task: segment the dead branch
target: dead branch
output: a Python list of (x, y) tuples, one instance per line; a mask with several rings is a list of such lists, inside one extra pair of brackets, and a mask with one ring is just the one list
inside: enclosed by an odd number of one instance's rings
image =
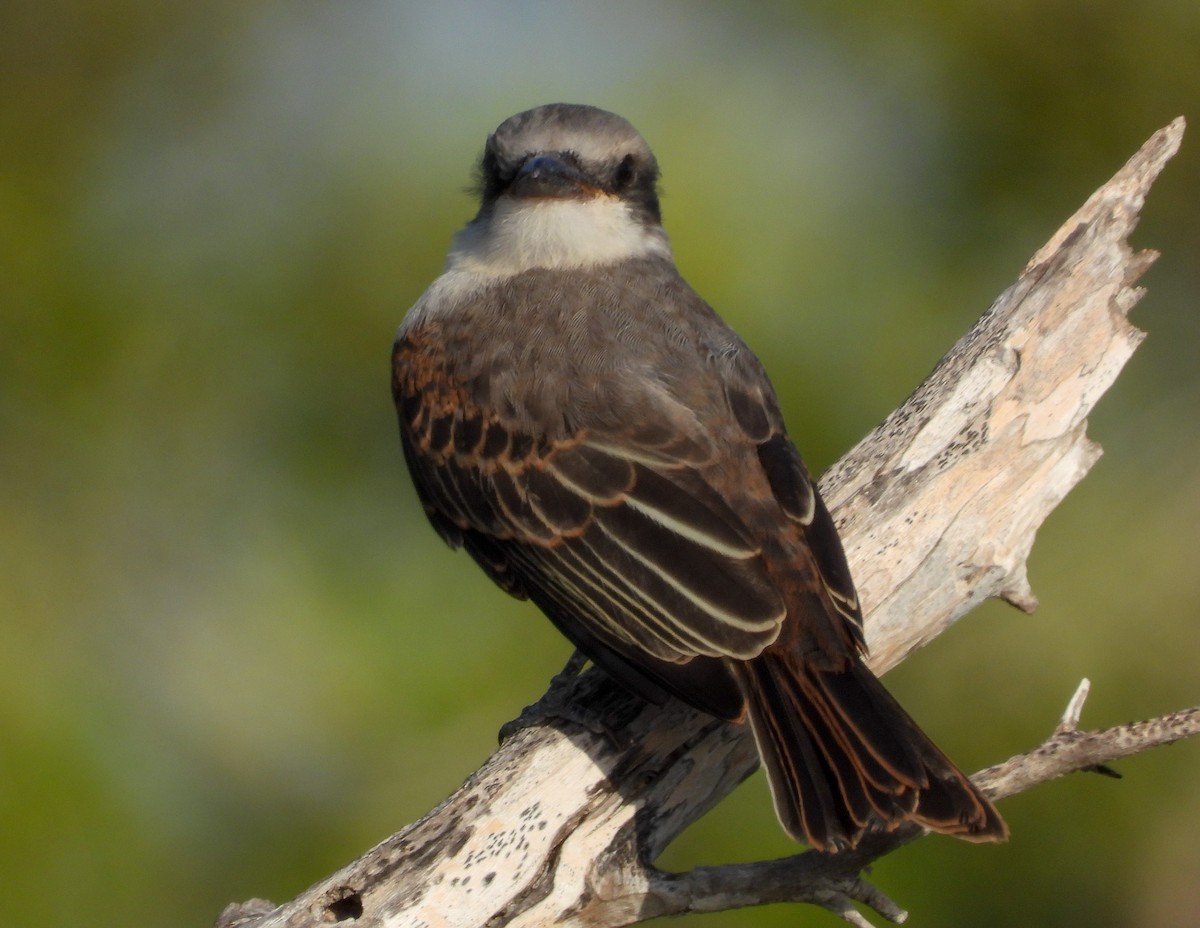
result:
[[(1134, 285), (1157, 255), (1127, 246), (1150, 185), (1178, 147), (1185, 127), (1180, 118), (1157, 134), (1059, 230), (909, 399), (826, 474), (821, 489), (837, 519), (863, 600), (874, 669), (883, 673), (988, 597), (999, 596), (1025, 610), (1036, 606), (1024, 568), (1038, 527), (1100, 455), (1085, 433), (1086, 417), (1143, 337), (1125, 318), (1143, 292)], [(217, 928), (299, 928), (341, 922), (374, 926), (620, 926), (657, 916), (787, 901), (811, 901), (863, 926), (855, 901), (897, 922), (905, 912), (857, 876), (867, 863), (922, 835), (915, 827), (871, 836), (854, 851), (834, 856), (806, 852), (784, 860), (667, 874), (650, 866), (666, 845), (754, 770), (757, 754), (745, 730), (700, 715), (679, 703), (648, 707), (592, 671), (568, 683), (567, 699), (603, 722), (589, 728), (567, 721), (522, 729), (441, 805), (282, 907), (258, 901), (226, 909)], [(1107, 731), (1078, 732), (1076, 708), (1042, 746), (982, 772), (977, 781), (998, 799), (1071, 771), (1099, 769), (1116, 758), (1200, 731), (1200, 708)]]

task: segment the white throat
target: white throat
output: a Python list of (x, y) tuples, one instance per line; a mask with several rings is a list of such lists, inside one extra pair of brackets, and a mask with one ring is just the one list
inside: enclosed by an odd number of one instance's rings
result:
[(655, 255), (671, 259), (671, 250), (665, 233), (660, 226), (649, 226), (635, 218), (617, 197), (600, 195), (586, 200), (560, 199), (515, 200), (502, 196), (487, 220), (469, 225), (456, 235), (447, 263), (447, 271), (481, 275), (492, 278), (507, 277), (533, 268), (564, 269), (589, 267)]

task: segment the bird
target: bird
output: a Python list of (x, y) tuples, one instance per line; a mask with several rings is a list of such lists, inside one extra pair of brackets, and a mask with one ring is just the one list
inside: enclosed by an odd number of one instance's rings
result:
[(992, 804), (916, 724), (868, 668), (861, 608), (836, 526), (784, 424), (777, 395), (758, 357), (681, 276), (661, 220), (658, 162), (645, 140), (627, 119), (591, 105), (552, 103), (508, 117), (488, 136), (478, 168), (479, 211), (453, 239), (444, 270), (403, 317), (392, 351), (392, 387), (405, 459), (426, 516), (445, 543), (465, 550), (501, 589), (535, 604), (586, 658), (633, 692), (656, 704), (674, 697), (718, 719), (750, 725), (782, 829), (799, 842), (829, 853), (853, 848), (872, 830), (893, 830), (906, 822), (972, 841), (1004, 840), (1008, 828)]

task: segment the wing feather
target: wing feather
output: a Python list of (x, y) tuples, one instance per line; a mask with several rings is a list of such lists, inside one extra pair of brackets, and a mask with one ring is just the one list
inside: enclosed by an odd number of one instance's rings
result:
[[(499, 566), (501, 559), (511, 562), (513, 576), (505, 575), (505, 586), (554, 599), (563, 615), (578, 613), (577, 622), (598, 625), (608, 638), (672, 664), (700, 656), (749, 658), (774, 641), (786, 612), (748, 527), (695, 468), (675, 460), (665, 465), (660, 448), (630, 450), (576, 436), (556, 442), (537, 442), (512, 429), (502, 436), (502, 423), (465, 408), (456, 416), (430, 416), (419, 403), (401, 402), (402, 422), (429, 421), (427, 433), (405, 437), (423, 453), (414, 454), (413, 470), (426, 504), (466, 535), (479, 533), (491, 541), (471, 548), (490, 575), (506, 574)], [(666, 435), (647, 435), (666, 445)]]
[[(755, 382), (729, 393), (734, 431), (719, 439), (694, 417), (700, 401), (673, 395), (662, 382), (643, 381), (651, 407), (644, 415), (598, 428), (536, 422), (493, 391), (475, 405), (472, 380), (455, 378), (434, 334), (412, 332), (397, 342), (394, 387), (409, 460), (426, 510), (448, 542), (463, 545), (500, 585), (538, 602), (573, 639), (598, 641), (626, 664), (701, 705), (707, 697), (694, 689), (714, 674), (674, 672), (695, 660), (752, 659), (777, 639), (789, 606), (774, 573), (777, 561), (762, 550), (763, 506), (772, 506), (772, 492), (786, 513), (812, 517), (811, 487), (788, 442), (774, 443), (779, 413)], [(767, 475), (755, 497), (724, 474), (751, 473), (760, 461)], [(719, 700), (727, 711), (738, 701), (732, 690)], [(755, 515), (737, 509), (751, 497)], [(733, 459), (732, 470), (723, 472), (719, 462)]]

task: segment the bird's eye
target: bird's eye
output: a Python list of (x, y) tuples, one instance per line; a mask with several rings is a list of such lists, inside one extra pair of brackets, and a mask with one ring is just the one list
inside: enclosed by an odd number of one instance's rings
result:
[(620, 163), (617, 168), (615, 176), (615, 182), (617, 187), (625, 187), (633, 180), (635, 173), (634, 156), (631, 154), (625, 156)]

